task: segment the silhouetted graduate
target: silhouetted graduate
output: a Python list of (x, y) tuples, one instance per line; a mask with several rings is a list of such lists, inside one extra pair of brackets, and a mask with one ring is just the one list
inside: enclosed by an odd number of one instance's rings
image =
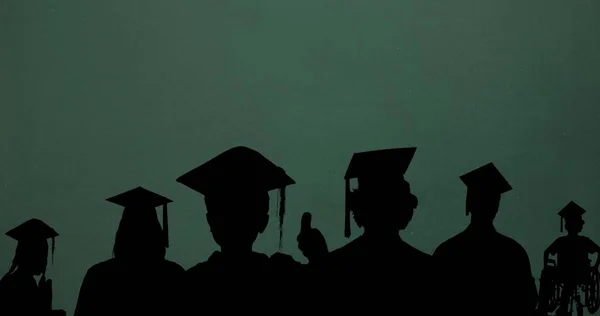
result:
[[(562, 284), (557, 315), (568, 315), (569, 301), (575, 290), (582, 285), (584, 290), (592, 290), (590, 287), (595, 285), (592, 277), (593, 273), (598, 274), (598, 269), (600, 262), (598, 257), (592, 266), (589, 254), (598, 254), (600, 251), (600, 247), (587, 237), (579, 235), (583, 228), (585, 222), (582, 218), (586, 211), (572, 200), (558, 214), (561, 218), (561, 225), (560, 230), (563, 231), (563, 226), (567, 231), (567, 235), (558, 238), (544, 251), (544, 262), (548, 263), (551, 255), (556, 255), (557, 259), (557, 263), (556, 267), (551, 267), (545, 266), (544, 268), (540, 291), (540, 309), (543, 313), (552, 312), (554, 310), (548, 310), (547, 302), (548, 296), (553, 294), (547, 292), (545, 278), (553, 278), (551, 281)], [(590, 292), (585, 294), (595, 302), (587, 302), (588, 308), (591, 314), (595, 313), (599, 304), (598, 299), (598, 293), (594, 297), (589, 297)], [(599, 282), (596, 278), (595, 282)]]
[[(167, 205), (171, 200), (143, 188), (139, 187), (106, 200), (125, 208), (116, 235), (113, 251), (113, 258), (95, 265), (88, 270), (82, 283), (74, 316), (107, 315), (130, 315), (171, 314), (174, 302), (178, 293), (184, 270), (180, 265), (165, 259), (168, 237)], [(163, 228), (161, 229), (155, 208), (163, 205)]]
[[(52, 239), (52, 255), (54, 259), (55, 237), (60, 235), (51, 227), (42, 221), (34, 218), (29, 220), (6, 233), (6, 235), (18, 241), (16, 252), (10, 269), (0, 282), (0, 315), (5, 316), (30, 315), (35, 316), (66, 315), (63, 310), (52, 310), (52, 279), (46, 279), (46, 272), (48, 256), (48, 239)], [(33, 276), (41, 276), (38, 284)]]
[(444, 296), (439, 299), (449, 315), (511, 315), (515, 316), (534, 315), (537, 298), (537, 292), (527, 253), (522, 246), (512, 239), (497, 232), (493, 223), (500, 206), (501, 195), (513, 189), (492, 162), (460, 177), (467, 187), (466, 214), (471, 216), (471, 223), (464, 231), (444, 242), (436, 249), (433, 255), (439, 269), (438, 273)]
[[(345, 176), (346, 186), (345, 236), (350, 238), (350, 215), (353, 214), (356, 224), (365, 230), (362, 235), (341, 248), (329, 253), (324, 263), (328, 275), (327, 286), (332, 293), (336, 311), (342, 313), (350, 312), (374, 314), (381, 313), (396, 315), (433, 315), (432, 306), (428, 306), (423, 299), (432, 285), (428, 279), (431, 272), (431, 256), (404, 242), (399, 233), (407, 227), (418, 204), (418, 198), (411, 192), (409, 183), (403, 179), (417, 148), (397, 148), (358, 153), (354, 154)], [(357, 177), (358, 189), (351, 191), (349, 181)], [(315, 246), (298, 244), (301, 250)]]
[(279, 189), (279, 211), (280, 243), (285, 209), (286, 187), (296, 183), (282, 168), (277, 166), (255, 150), (240, 146), (228, 150), (178, 178), (177, 181), (205, 196), (206, 216), (214, 240), (220, 246), (220, 250), (213, 253), (207, 261), (198, 264), (188, 270), (186, 278), (188, 297), (186, 311), (191, 314), (203, 314), (207, 309), (219, 313), (238, 312), (242, 310), (246, 313), (260, 313), (270, 307), (264, 306), (267, 299), (277, 302), (279, 298), (290, 295), (285, 289), (295, 275), (289, 270), (301, 265), (286, 255), (278, 254), (271, 257), (253, 251), (253, 245), (258, 236), (265, 230), (269, 221), (269, 191)]

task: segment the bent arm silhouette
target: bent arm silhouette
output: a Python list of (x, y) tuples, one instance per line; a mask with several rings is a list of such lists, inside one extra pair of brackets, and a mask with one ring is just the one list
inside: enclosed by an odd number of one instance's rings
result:
[(589, 248), (588, 251), (590, 254), (597, 254), (597, 256), (595, 262), (593, 266), (594, 269), (598, 269), (598, 268), (600, 265), (600, 246), (598, 246), (595, 242), (588, 238), (589, 243), (588, 248)]
[(558, 250), (558, 240), (555, 240), (544, 252), (544, 266), (545, 266), (549, 259), (550, 255), (556, 255)]

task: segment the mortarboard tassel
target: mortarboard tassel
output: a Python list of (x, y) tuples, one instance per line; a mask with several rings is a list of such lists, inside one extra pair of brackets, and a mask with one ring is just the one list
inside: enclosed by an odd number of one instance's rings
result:
[(346, 238), (349, 238), (351, 235), (350, 211), (351, 207), (350, 202), (350, 180), (346, 178), (345, 183), (345, 223), (344, 234)]
[(165, 246), (167, 248), (169, 248), (169, 241), (168, 214), (167, 204), (164, 204), (163, 207), (163, 230)]
[(561, 217), (560, 226), (560, 231), (562, 234), (563, 230), (563, 225), (564, 227), (563, 222), (564, 222), (563, 217)]
[(279, 218), (279, 244), (278, 248), (280, 252), (282, 249), (283, 226), (284, 221), (285, 209), (286, 196), (285, 187), (283, 187), (279, 189), (279, 210), (278, 214)]

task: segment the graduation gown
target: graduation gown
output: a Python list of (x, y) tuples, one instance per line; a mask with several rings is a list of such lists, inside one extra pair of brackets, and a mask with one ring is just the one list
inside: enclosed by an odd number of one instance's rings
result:
[(209, 310), (219, 314), (238, 313), (242, 311), (246, 314), (259, 313), (264, 314), (272, 310), (276, 312), (278, 307), (287, 309), (295, 299), (295, 293), (290, 293), (290, 289), (297, 286), (304, 266), (287, 255), (276, 254), (271, 257), (264, 254), (254, 252), (238, 257), (229, 257), (216, 250), (207, 261), (200, 263), (186, 271), (185, 282), (186, 301), (184, 315), (199, 315)]
[(185, 271), (179, 264), (166, 260), (159, 260), (153, 263), (141, 263), (137, 266), (114, 258), (94, 265), (88, 270), (81, 287), (74, 316), (139, 315), (170, 315), (177, 308), (175, 300), (179, 294), (180, 284)]
[(556, 269), (556, 281), (566, 283), (572, 286), (587, 284), (591, 281), (591, 263), (588, 254), (592, 254), (596, 251), (597, 247), (593, 241), (586, 236), (562, 236), (558, 238), (552, 243), (548, 249), (551, 253), (557, 255), (558, 266)]
[(426, 304), (432, 283), (429, 279), (432, 261), (431, 256), (411, 246), (400, 238), (383, 241), (373, 239), (364, 235), (357, 238), (343, 247), (331, 252), (325, 260), (320, 275), (325, 279), (320, 282), (326, 292), (336, 293), (332, 302), (334, 309), (341, 313), (354, 313), (404, 315), (436, 315), (431, 305)]
[(512, 239), (493, 230), (482, 232), (470, 225), (467, 229), (443, 243), (435, 251), (433, 256), (437, 266), (437, 276), (443, 289), (440, 304), (444, 308), (443, 312), (447, 314), (466, 315), (530, 316), (534, 314), (537, 300), (537, 293), (535, 281), (532, 275), (528, 255), (522, 246)]
[(17, 269), (15, 273), (9, 274), (2, 278), (0, 282), (0, 315), (7, 316), (48, 316), (52, 314), (51, 299), (50, 293), (45, 293), (38, 285), (36, 281), (32, 276), (19, 273)]

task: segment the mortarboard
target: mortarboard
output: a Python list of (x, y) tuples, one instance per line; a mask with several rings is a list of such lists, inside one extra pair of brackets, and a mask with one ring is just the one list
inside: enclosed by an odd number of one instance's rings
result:
[(278, 188), (280, 201), (278, 214), (279, 218), (280, 237), (279, 246), (281, 250), (283, 221), (285, 213), (285, 188), (296, 183), (282, 168), (276, 165), (257, 151), (243, 146), (238, 146), (225, 151), (207, 162), (177, 178), (176, 181), (205, 196), (235, 194), (249, 191), (262, 192), (268, 192)]
[(561, 218), (561, 225), (560, 230), (562, 233), (563, 229), (563, 224), (565, 219), (576, 218), (581, 218), (584, 213), (585, 215), (586, 211), (576, 203), (574, 201), (570, 201), (567, 205), (558, 212), (558, 214)]
[(6, 233), (6, 235), (20, 242), (25, 241), (30, 241), (52, 239), (52, 260), (54, 259), (55, 241), (55, 237), (60, 235), (51, 227), (41, 220), (33, 218), (14, 228)]
[(165, 197), (145, 189), (142, 187), (138, 187), (105, 200), (125, 208), (132, 207), (148, 207), (154, 209), (159, 206), (163, 206), (163, 228), (165, 247), (169, 248), (168, 219), (168, 212), (167, 205), (173, 201)]
[(400, 148), (386, 149), (357, 153), (353, 154), (349, 165), (345, 175), (345, 228), (344, 233), (346, 238), (350, 237), (351, 233), (350, 216), (350, 212), (352, 208), (350, 186), (350, 179), (357, 178), (359, 187), (372, 186), (385, 186), (392, 181), (398, 181), (398, 178), (403, 178), (413, 158), (416, 151), (416, 147), (409, 147), (405, 148)]
[[(492, 162), (482, 166), (459, 177), (467, 187), (467, 189), (476, 189), (482, 192), (501, 195), (502, 194), (512, 190), (511, 186)], [(466, 215), (470, 215), (468, 209)]]

